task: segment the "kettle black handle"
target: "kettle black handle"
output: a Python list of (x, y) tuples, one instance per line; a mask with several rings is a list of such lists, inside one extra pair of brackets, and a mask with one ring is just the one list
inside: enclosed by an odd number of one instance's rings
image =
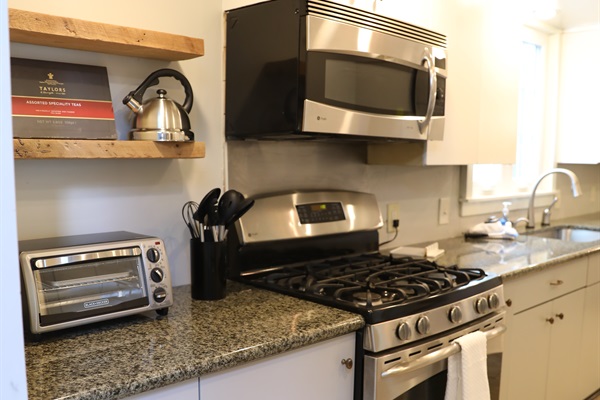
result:
[(182, 107), (187, 113), (190, 113), (193, 102), (193, 94), (190, 82), (188, 80), (183, 74), (175, 70), (166, 68), (164, 69), (160, 69), (152, 73), (142, 82), (138, 88), (128, 94), (123, 100), (123, 104), (127, 104), (133, 97), (138, 103), (142, 104), (144, 94), (147, 88), (159, 84), (159, 77), (172, 77), (178, 80), (183, 85), (186, 96)]

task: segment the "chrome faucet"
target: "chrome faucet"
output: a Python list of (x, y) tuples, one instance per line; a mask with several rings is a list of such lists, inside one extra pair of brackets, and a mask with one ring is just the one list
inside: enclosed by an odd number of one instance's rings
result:
[(530, 198), (527, 217), (529, 223), (525, 226), (530, 229), (535, 227), (534, 201), (536, 190), (542, 179), (551, 174), (557, 173), (561, 173), (566, 175), (570, 178), (571, 182), (571, 188), (573, 197), (577, 197), (582, 194), (580, 185), (577, 176), (571, 171), (567, 169), (561, 168), (556, 168), (548, 171), (542, 174), (538, 179), (534, 187)]

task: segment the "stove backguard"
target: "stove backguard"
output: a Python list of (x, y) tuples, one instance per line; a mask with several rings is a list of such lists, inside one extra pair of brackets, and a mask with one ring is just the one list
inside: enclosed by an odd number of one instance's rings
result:
[(331, 191), (307, 191), (257, 196), (253, 207), (229, 229), (228, 240), (228, 276), (235, 277), (247, 271), (270, 268), (282, 265), (345, 255), (369, 253), (378, 251), (378, 230), (383, 224), (377, 201), (374, 195), (365, 193), (329, 190)]

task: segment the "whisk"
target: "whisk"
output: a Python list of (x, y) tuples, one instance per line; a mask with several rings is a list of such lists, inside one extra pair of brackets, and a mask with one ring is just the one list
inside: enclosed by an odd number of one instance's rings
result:
[(198, 203), (194, 201), (187, 201), (182, 208), (182, 216), (185, 224), (190, 232), (192, 238), (201, 238), (202, 232), (200, 225), (198, 221), (194, 219), (194, 214), (198, 209)]

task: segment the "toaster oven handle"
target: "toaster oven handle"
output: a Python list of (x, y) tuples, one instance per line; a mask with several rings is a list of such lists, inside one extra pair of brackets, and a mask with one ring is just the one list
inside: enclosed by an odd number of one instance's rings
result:
[(83, 262), (111, 258), (137, 256), (141, 255), (141, 251), (137, 246), (132, 248), (128, 248), (114, 249), (102, 251), (73, 254), (69, 255), (49, 258), (42, 258), (35, 261), (35, 266), (39, 269)]
[[(459, 353), (461, 349), (459, 344), (454, 341), (451, 345), (424, 356), (416, 360), (408, 362), (402, 362), (398, 365), (391, 368), (381, 373), (381, 377), (383, 378), (402, 373), (407, 373), (419, 369), (450, 357), (451, 355)], [(500, 335), (506, 331), (506, 328), (503, 324), (485, 332), (487, 341), (489, 341)]]
[(429, 75), (429, 87), (430, 87), (426, 114), (424, 120), (418, 122), (419, 129), (421, 134), (427, 134), (429, 131), (429, 127), (434, 110), (436, 101), (437, 91), (437, 76), (435, 70), (435, 65), (433, 57), (430, 50), (426, 48), (422, 61), (425, 65), (428, 71)]

